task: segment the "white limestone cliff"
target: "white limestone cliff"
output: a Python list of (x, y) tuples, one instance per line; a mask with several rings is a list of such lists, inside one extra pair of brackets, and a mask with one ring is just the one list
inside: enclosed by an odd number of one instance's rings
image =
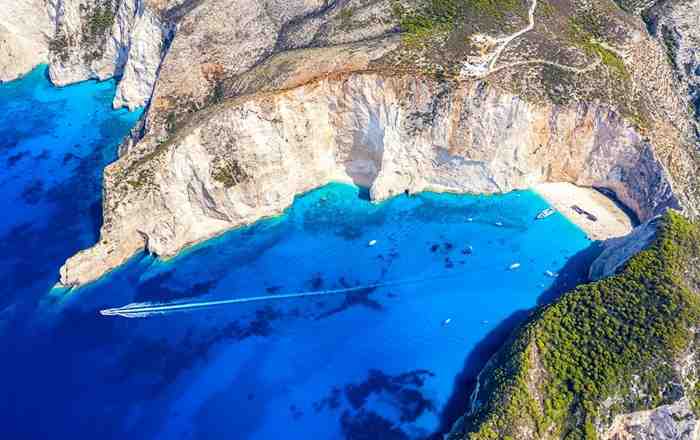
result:
[(56, 0), (55, 24), (56, 30), (51, 50), (49, 75), (55, 85), (65, 85), (89, 79), (102, 79), (120, 77), (114, 104), (115, 109), (123, 106), (132, 109), (144, 106), (149, 100), (172, 28), (170, 24), (160, 18), (158, 11), (148, 6), (147, 0), (119, 0), (116, 5), (98, 0)]
[(601, 436), (601, 440), (697, 440), (700, 436), (700, 424), (692, 408), (691, 403), (686, 397), (671, 404), (661, 406), (651, 410), (641, 411), (616, 416), (612, 426)]
[(45, 0), (12, 0), (3, 3), (0, 12), (0, 82), (10, 81), (16, 79), (29, 71), (39, 64), (48, 62), (49, 42), (53, 35), (53, 29), (50, 17), (50, 4)]
[(700, 121), (700, 0), (672, 0), (657, 3), (647, 14), (650, 30), (666, 44), (669, 58), (672, 62), (681, 84), (687, 86), (689, 105), (694, 107), (697, 117)]
[(414, 192), (428, 190), (477, 193), (494, 193), (529, 187), (542, 181), (564, 181), (610, 188), (644, 220), (670, 207), (678, 207), (667, 172), (644, 139), (625, 121), (605, 106), (585, 105), (566, 107), (533, 104), (478, 82), (455, 85), (411, 77), (388, 77), (378, 74), (353, 74), (337, 78), (326, 79), (279, 93), (262, 95), (218, 105), (170, 140), (147, 152), (131, 150), (105, 171), (104, 223), (99, 244), (70, 258), (61, 270), (61, 283), (70, 287), (90, 282), (143, 249), (163, 257), (173, 256), (184, 247), (264, 217), (277, 215), (292, 203), (294, 196), (332, 181), (349, 182), (369, 187), (373, 199), (382, 200), (405, 191)]

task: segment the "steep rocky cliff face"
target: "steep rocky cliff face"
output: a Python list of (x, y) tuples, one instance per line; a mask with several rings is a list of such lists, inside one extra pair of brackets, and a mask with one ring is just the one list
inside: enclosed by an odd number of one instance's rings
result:
[(50, 4), (45, 0), (12, 0), (6, 3), (4, 1), (0, 13), (0, 82), (14, 80), (40, 63), (46, 63), (48, 59), (48, 46), (53, 33), (50, 17)]
[(150, 98), (160, 64), (173, 30), (173, 24), (163, 15), (164, 11), (156, 4), (147, 0), (53, 0), (55, 31), (50, 43), (50, 67), (49, 72), (52, 82), (60, 86), (88, 79), (103, 79), (115, 77), (121, 77), (114, 101), (114, 107), (126, 106), (132, 108), (144, 106)]
[(40, 63), (50, 63), (49, 74), (53, 83), (60, 86), (90, 79), (120, 78), (118, 90), (114, 100), (114, 107), (126, 106), (132, 109), (144, 106), (150, 99), (159, 67), (174, 29), (175, 20), (166, 13), (177, 7), (183, 0), (160, 1), (142, 0), (10, 0), (0, 13), (0, 81), (14, 79)]
[[(668, 0), (659, 3), (645, 12), (645, 18), (649, 25), (650, 32), (664, 42), (669, 60), (679, 78), (680, 85), (686, 85), (691, 108), (698, 120), (700, 120), (700, 0)], [(697, 136), (700, 138), (700, 131)]]
[(627, 123), (606, 106), (587, 105), (565, 108), (532, 104), (481, 83), (454, 83), (408, 77), (388, 77), (378, 74), (356, 74), (327, 79), (284, 92), (231, 101), (212, 108), (178, 131), (170, 140), (145, 153), (133, 149), (105, 171), (104, 225), (100, 244), (70, 260), (62, 270), (62, 280), (67, 286), (88, 282), (144, 247), (159, 256), (171, 256), (188, 245), (266, 216), (276, 215), (290, 205), (295, 195), (331, 181), (346, 181), (369, 187), (373, 199), (380, 200), (403, 192), (429, 190), (482, 193), (502, 192), (530, 186), (541, 181), (568, 181), (611, 188), (644, 219), (678, 205), (668, 175), (648, 143)]
[[(72, 286), (90, 282), (143, 248), (165, 258), (186, 246), (263, 217), (278, 214), (291, 203), (295, 195), (336, 179), (370, 187), (371, 196), (378, 201), (400, 192), (427, 190), (490, 193), (528, 187), (541, 181), (564, 181), (609, 188), (644, 220), (672, 206), (696, 216), (699, 199), (695, 173), (700, 163), (685, 100), (659, 41), (645, 36), (645, 24), (602, 0), (587, 8), (575, 2), (561, 5), (512, 1), (503, 3), (503, 14), (487, 10), (435, 10), (438, 4), (418, 2), (358, 1), (332, 3), (304, 1), (291, 8), (278, 2), (249, 2), (237, 9), (222, 0), (183, 4), (176, 19), (177, 30), (159, 72), (148, 115), (134, 137), (122, 147), (122, 158), (105, 171), (104, 224), (99, 244), (69, 260), (61, 271), (61, 283)], [(481, 47), (487, 71), (480, 70), (479, 58), (452, 40), (486, 41), (502, 32), (515, 32), (509, 47)], [(446, 16), (466, 26), (431, 24), (434, 17)], [(551, 35), (563, 50), (551, 52)], [(394, 34), (399, 27), (408, 31), (401, 36)]]

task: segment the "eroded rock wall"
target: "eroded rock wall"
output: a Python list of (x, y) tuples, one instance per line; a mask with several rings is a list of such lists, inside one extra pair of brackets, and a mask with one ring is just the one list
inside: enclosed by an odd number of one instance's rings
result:
[(10, 81), (16, 79), (29, 71), (37, 65), (48, 61), (49, 43), (53, 35), (53, 28), (50, 14), (52, 6), (49, 0), (11, 0), (3, 3), (0, 9), (0, 82)]
[[(182, 248), (236, 227), (279, 213), (291, 204), (295, 195), (333, 181), (345, 181), (369, 187), (373, 199), (382, 200), (405, 191), (414, 192), (428, 190), (477, 193), (493, 193), (525, 188), (542, 181), (564, 181), (610, 188), (644, 220), (677, 205), (669, 176), (642, 135), (609, 108), (595, 104), (563, 107), (530, 103), (480, 82), (454, 83), (410, 76), (396, 77), (367, 73), (328, 78), (279, 93), (259, 95), (226, 102), (201, 113), (164, 144), (153, 143), (148, 150), (132, 150), (105, 170), (104, 224), (100, 243), (70, 259), (60, 272), (64, 285), (78, 285), (95, 279), (143, 248), (163, 257), (175, 256)], [(147, 136), (141, 146), (150, 144)]]
[(616, 416), (612, 426), (601, 436), (601, 440), (695, 440), (700, 438), (700, 424), (692, 409), (690, 402), (686, 397), (670, 405), (663, 405), (652, 410), (642, 411)]
[(700, 0), (667, 0), (657, 4), (647, 11), (646, 16), (651, 33), (663, 42), (667, 50), (667, 56), (679, 78), (681, 86), (686, 86), (691, 107), (690, 112), (694, 112), (696, 117), (700, 119)]
[(113, 106), (134, 108), (144, 106), (150, 99), (165, 50), (174, 30), (174, 25), (162, 17), (162, 11), (154, 7), (146, 0), (55, 0), (55, 32), (51, 44), (49, 76), (54, 84), (65, 85), (89, 79), (102, 80), (116, 76), (121, 77)]

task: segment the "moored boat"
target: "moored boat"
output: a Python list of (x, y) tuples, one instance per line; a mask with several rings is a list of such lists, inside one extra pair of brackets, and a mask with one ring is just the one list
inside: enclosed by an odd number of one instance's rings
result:
[(537, 214), (535, 218), (537, 220), (541, 220), (546, 218), (554, 214), (557, 211), (553, 208), (546, 208)]

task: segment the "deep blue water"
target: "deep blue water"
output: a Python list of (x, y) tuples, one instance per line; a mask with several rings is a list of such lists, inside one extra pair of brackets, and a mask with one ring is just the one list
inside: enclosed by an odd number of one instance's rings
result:
[[(488, 197), (427, 194), (399, 197), (378, 205), (368, 202), (360, 189), (336, 183), (299, 197), (285, 215), (233, 232), (191, 249), (167, 263), (143, 255), (93, 285), (75, 291), (51, 290), (64, 258), (96, 241), (100, 223), (101, 170), (116, 157), (116, 147), (140, 114), (110, 110), (114, 84), (91, 82), (60, 89), (50, 87), (41, 68), (22, 80), (0, 86), (0, 339), (0, 422), (2, 438), (145, 439), (423, 439), (449, 425), (464, 408), (470, 381), (498, 342), (545, 293), (579, 277), (589, 242), (581, 231), (558, 214), (539, 222), (532, 219), (547, 204), (530, 191)], [(132, 319), (99, 316), (99, 309), (137, 302), (242, 297), (347, 287), (409, 278), (423, 282), (361, 291), (353, 294), (255, 303)], [(545, 270), (564, 272), (556, 279), (544, 275)], [(517, 270), (508, 270), (514, 261), (522, 264)]]

